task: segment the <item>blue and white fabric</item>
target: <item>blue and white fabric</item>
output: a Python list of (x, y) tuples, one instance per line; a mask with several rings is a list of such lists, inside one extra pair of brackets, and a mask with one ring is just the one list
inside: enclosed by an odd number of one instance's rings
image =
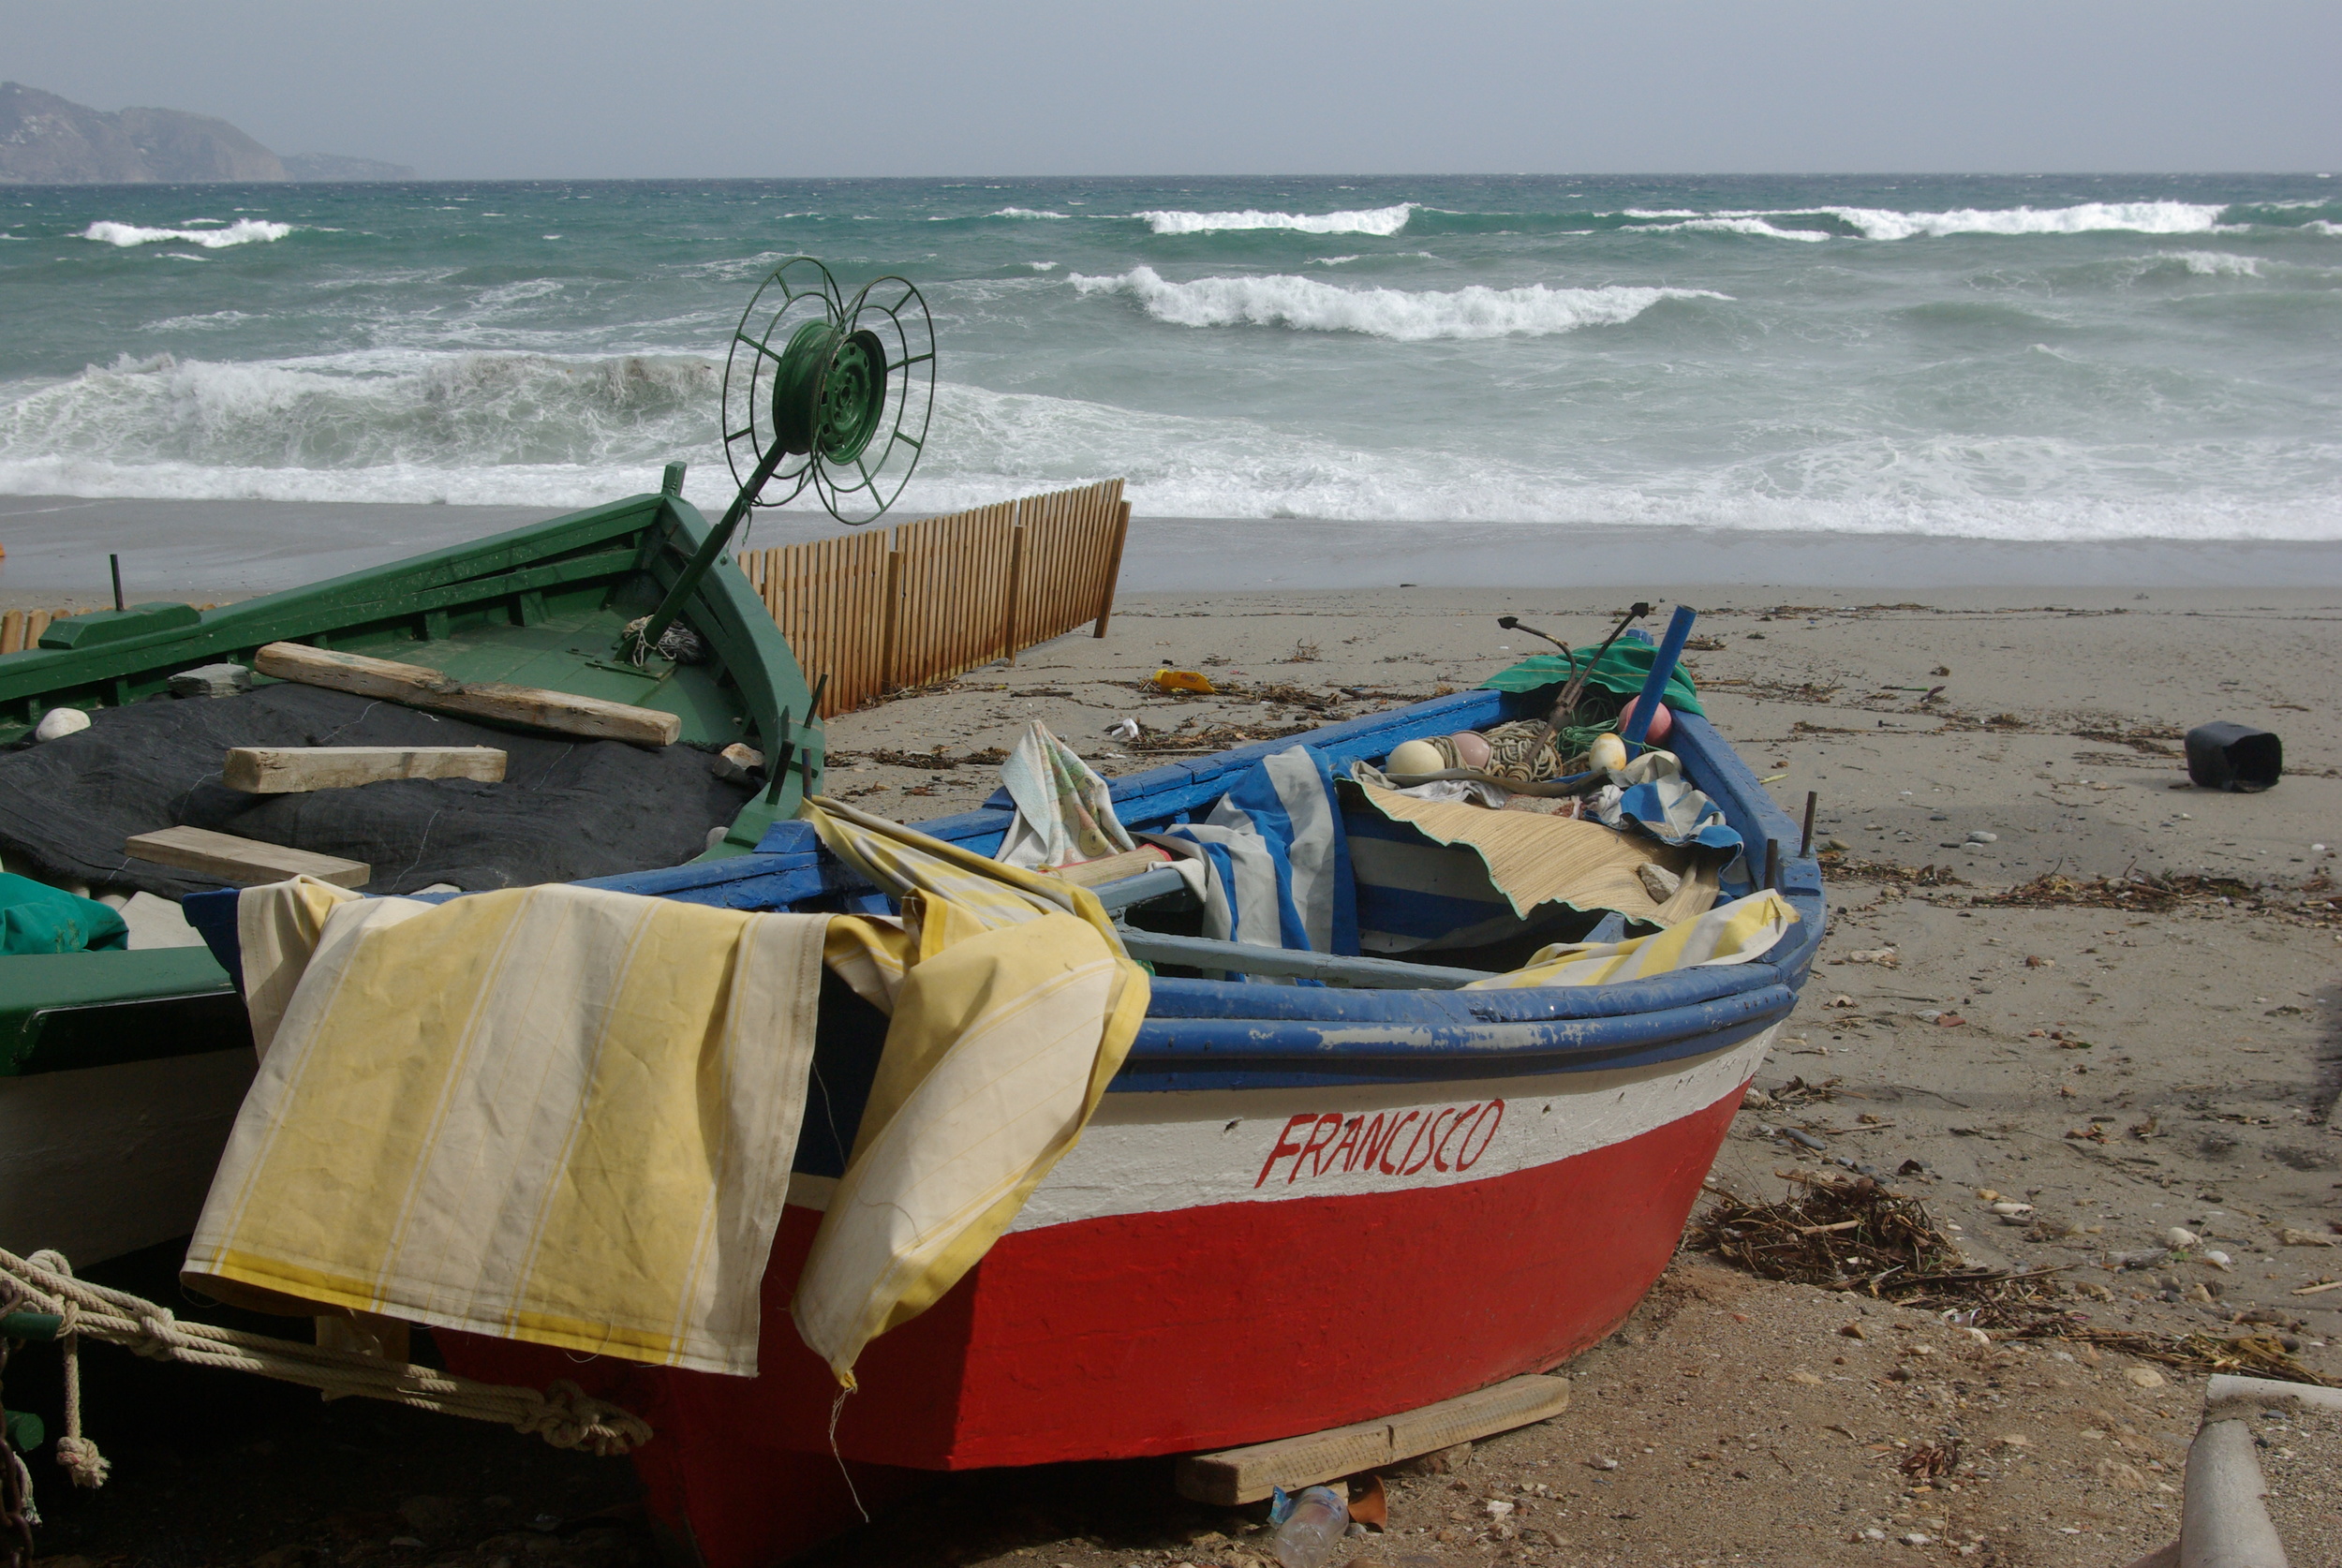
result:
[(1159, 836), (1194, 845), (1208, 868), (1204, 899), (1205, 936), (1262, 946), (1350, 955), (1359, 953), (1356, 897), (1347, 840), (1330, 770), (1319, 753), (1297, 745), (1253, 766), (1213, 807), (1204, 822), (1175, 827)]
[(1694, 845), (1737, 856), (1743, 842), (1712, 799), (1683, 779), (1680, 761), (1670, 752), (1651, 749), (1629, 762), (1623, 769), (1612, 771), (1613, 783), (1595, 793), (1591, 802), (1594, 816), (1606, 825), (1620, 829), (1634, 824), (1671, 846)]

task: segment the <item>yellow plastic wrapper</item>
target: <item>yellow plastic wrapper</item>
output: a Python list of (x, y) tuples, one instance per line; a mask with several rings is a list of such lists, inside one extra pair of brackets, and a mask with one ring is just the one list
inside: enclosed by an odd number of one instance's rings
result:
[(1151, 684), (1165, 691), (1182, 691), (1206, 695), (1214, 694), (1215, 689), (1208, 678), (1198, 672), (1167, 669), (1159, 669), (1151, 678)]

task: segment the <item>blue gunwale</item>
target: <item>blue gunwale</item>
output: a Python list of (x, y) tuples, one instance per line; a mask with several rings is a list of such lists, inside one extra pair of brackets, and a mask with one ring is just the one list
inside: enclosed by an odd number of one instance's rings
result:
[[(1763, 959), (1601, 986), (1461, 991), (1361, 990), (1158, 978), (1148, 1015), (1112, 1093), (1432, 1082), (1653, 1066), (1722, 1051), (1788, 1017), (1810, 969), (1828, 913), (1816, 861), (1797, 856), (1797, 827), (1709, 720), (1679, 714), (1669, 746), (1744, 839), (1751, 866), (1761, 866), (1767, 843), (1781, 843), (1780, 888), (1801, 922)], [(1538, 694), (1475, 690), (1124, 777), (1110, 785), (1118, 811), (1132, 827), (1158, 827), (1207, 808), (1258, 760), (1298, 743), (1323, 754), (1339, 777), (1354, 760), (1379, 758), (1402, 740), (1492, 724), (1538, 711)], [(820, 849), (808, 823), (777, 822), (749, 856), (599, 880), (589, 885), (732, 908), (774, 909), (867, 898), (874, 890)], [(985, 854), (997, 849), (1012, 816), (1003, 792), (973, 811), (915, 824), (921, 831)]]

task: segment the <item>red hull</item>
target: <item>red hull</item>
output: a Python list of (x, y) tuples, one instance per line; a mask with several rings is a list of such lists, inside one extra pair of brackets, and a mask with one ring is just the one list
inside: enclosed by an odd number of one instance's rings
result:
[[(1740, 1098), (1738, 1089), (1713, 1103), (1631, 1137), (1560, 1160), (1473, 1181), (1362, 1194), (1222, 1204), (1101, 1217), (1012, 1233), (938, 1307), (868, 1346), (836, 1431), (867, 1503), (906, 1483), (895, 1467), (931, 1471), (1187, 1452), (1290, 1436), (1419, 1406), (1558, 1362), (1595, 1342), (1626, 1314), (1666, 1265)], [(693, 1542), (708, 1568), (763, 1568), (858, 1521), (828, 1448), (835, 1381), (797, 1338), (786, 1309), (820, 1215), (787, 1209), (763, 1285), (763, 1372), (752, 1381), (604, 1361), (582, 1368), (563, 1355), (518, 1343), (442, 1334), (452, 1365), (475, 1377), (536, 1384), (569, 1376), (641, 1412), (660, 1434), (637, 1457), (655, 1514)]]

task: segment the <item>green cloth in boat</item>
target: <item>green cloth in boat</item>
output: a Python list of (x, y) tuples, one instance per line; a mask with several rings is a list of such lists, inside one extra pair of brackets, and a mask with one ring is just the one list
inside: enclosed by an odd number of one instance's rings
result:
[(0, 954), (43, 954), (126, 948), (127, 927), (121, 916), (107, 905), (13, 874), (0, 873)]
[[(1587, 682), (1627, 699), (1638, 694), (1650, 673), (1657, 651), (1654, 646), (1623, 641), (1614, 644), (1595, 662)], [(1520, 692), (1563, 685), (1572, 676), (1572, 666), (1558, 654), (1532, 656), (1483, 682), (1479, 688)], [(1692, 682), (1680, 663), (1670, 674), (1663, 701), (1671, 709), (1705, 717)], [(1573, 652), (1580, 669), (1594, 650), (1583, 647)]]

